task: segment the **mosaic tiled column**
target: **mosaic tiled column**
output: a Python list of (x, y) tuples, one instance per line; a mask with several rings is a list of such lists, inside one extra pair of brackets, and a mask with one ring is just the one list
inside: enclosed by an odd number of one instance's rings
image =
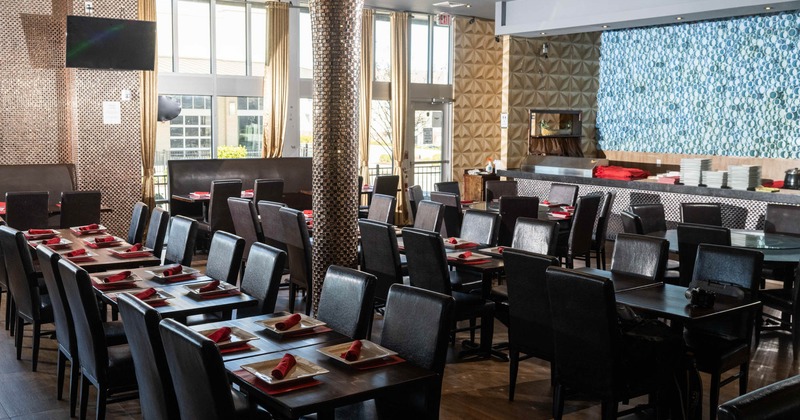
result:
[(314, 67), (313, 98), (314, 104), (313, 178), (312, 182), (314, 221), (314, 240), (312, 260), (313, 283), (314, 287), (313, 306), (316, 314), (325, 273), (330, 264), (356, 267), (357, 260), (358, 154), (359, 117), (358, 106), (361, 42), (361, 19), (363, 0), (313, 0), (309, 3), (312, 28)]

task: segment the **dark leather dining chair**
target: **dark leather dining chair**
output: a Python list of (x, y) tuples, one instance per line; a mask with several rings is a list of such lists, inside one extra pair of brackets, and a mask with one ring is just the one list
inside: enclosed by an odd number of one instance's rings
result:
[(493, 246), (497, 245), (498, 235), (500, 227), (500, 216), (498, 213), (476, 210), (468, 210), (464, 213), (460, 236), (462, 239), (479, 244)]
[(636, 234), (643, 235), (644, 231), (641, 218), (637, 215), (627, 210), (620, 211), (620, 215), (624, 233)]
[[(6, 270), (4, 258), (1, 244), (0, 247), (0, 304), (4, 293), (6, 295), (5, 314), (5, 321), (4, 326), (5, 330), (9, 330), (13, 333), (14, 328), (11, 325), (12, 316), (14, 308), (13, 299), (10, 290), (7, 272)], [(0, 221), (0, 226), (6, 226), (4, 221)]]
[(460, 187), (458, 181), (446, 181), (442, 182), (434, 183), (434, 191), (454, 194), (460, 197)]
[(241, 198), (232, 197), (228, 199), (228, 204), (233, 220), (235, 234), (244, 239), (245, 243), (243, 254), (245, 263), (253, 243), (264, 242), (264, 237), (261, 231), (261, 227), (256, 207), (252, 200)]
[(241, 318), (258, 315), (274, 313), (278, 293), (283, 271), (286, 261), (286, 252), (262, 243), (255, 243), (249, 250), (248, 263), (244, 270), (240, 288), (242, 292), (257, 299), (257, 305), (237, 309), (236, 317)]
[(364, 339), (368, 337), (372, 323), (375, 289), (375, 276), (356, 270), (331, 264), (327, 271), (319, 298), (319, 305), (316, 315), (317, 319), (327, 323), (328, 327), (339, 333), (354, 339)]
[(284, 181), (283, 179), (256, 179), (254, 182), (253, 204), (257, 203), (260, 201), (264, 201), (279, 202), (283, 201)]
[(418, 203), (418, 209), (414, 221), (414, 228), (437, 232), (441, 230), (445, 212), (445, 207), (443, 204), (428, 200), (423, 200)]
[(786, 379), (776, 382), (755, 390), (719, 405), (718, 418), (721, 420), (786, 420), (800, 418), (800, 399), (796, 398), (800, 391), (800, 375), (796, 375)]
[(170, 217), (170, 213), (160, 208), (154, 208), (151, 214), (144, 246), (153, 250), (153, 254), (158, 258), (162, 257), (165, 239), (169, 225)]
[(430, 192), (430, 200), (444, 205), (443, 223), (440, 232), (445, 237), (459, 237), (462, 223), (462, 216), (460, 200), (460, 196), (456, 194), (444, 192)]
[(794, 235), (800, 235), (800, 223), (797, 222), (800, 220), (800, 206), (772, 203), (768, 203), (766, 209), (764, 225), (764, 232), (769, 233), (778, 233)]
[(388, 223), (393, 225), (394, 221), (396, 198), (391, 196), (380, 194), (373, 194), (367, 215), (367, 219)]
[(96, 223), (100, 223), (101, 195), (100, 191), (95, 190), (93, 191), (76, 191), (62, 192), (61, 197), (60, 226), (62, 229), (76, 226), (81, 226)]
[(219, 230), (230, 232), (235, 230), (227, 199), (231, 197), (241, 197), (242, 185), (242, 181), (238, 179), (233, 180), (216, 180), (212, 181), (210, 191), (210, 199), (208, 205), (208, 210), (207, 219), (198, 224), (199, 230), (211, 234)]
[(411, 363), (436, 373), (437, 377), (432, 385), (407, 390), (409, 391), (389, 394), (376, 399), (378, 413), (387, 418), (439, 418), (441, 391), (447, 353), (449, 331), (454, 319), (455, 303), (452, 297), (447, 295), (404, 285), (394, 285), (389, 289), (380, 344), (385, 347), (397, 352), (399, 356)]
[[(558, 261), (555, 257), (508, 248), (503, 253), (507, 287), (507, 301), (498, 304), (497, 313), (507, 312), (507, 319), (503, 320), (508, 327), (509, 339), (508, 343), (510, 364), (509, 377), (509, 402), (514, 400), (519, 361), (534, 357), (552, 363), (554, 354), (552, 325), (546, 281), (546, 271), (548, 267), (559, 265)], [(520, 352), (525, 355), (521, 359)]]
[(107, 400), (112, 397), (119, 401), (138, 397), (134, 363), (128, 345), (108, 346), (92, 283), (87, 272), (63, 258), (59, 263), (59, 272), (63, 281), (65, 291), (74, 323), (76, 339), (80, 356), (80, 368), (82, 377), (80, 397), (80, 418), (86, 418), (90, 385), (97, 389), (96, 418), (101, 419), (105, 418)]
[(518, 194), (517, 181), (501, 181), (497, 180), (495, 181), (486, 181), (484, 186), (485, 190), (485, 194), (484, 201), (488, 203), (492, 202), (494, 200), (498, 200), (502, 197), (516, 197)]
[(702, 243), (707, 244), (729, 246), (731, 245), (730, 231), (728, 228), (705, 225), (699, 225), (683, 223), (677, 226), (677, 235), (679, 252), (680, 272), (680, 285), (687, 286), (692, 279), (696, 260), (698, 245)]
[(559, 226), (558, 222), (531, 218), (521, 217), (517, 219), (514, 231), (511, 247), (515, 249), (546, 255), (555, 255), (557, 246)]
[(610, 268), (611, 273), (637, 276), (652, 282), (663, 282), (669, 250), (669, 242), (664, 239), (642, 235), (619, 233), (615, 241)]
[(552, 204), (557, 204), (574, 206), (577, 199), (578, 195), (578, 186), (570, 184), (552, 183), (547, 196), (547, 201)]
[(264, 243), (287, 252), (283, 230), (283, 223), (279, 213), (281, 208), (288, 207), (284, 203), (264, 201), (257, 202), (258, 212), (260, 216), (261, 230), (264, 239)]
[(410, 187), (409, 186), (407, 191), (409, 208), (413, 218), (416, 222), (417, 215), (417, 211), (419, 203), (424, 200), (424, 194), (421, 186), (417, 185), (414, 185)]
[(612, 206), (616, 195), (614, 192), (600, 193), (601, 201), (599, 207), (592, 238), (591, 250), (596, 254), (597, 268), (604, 270), (606, 269), (606, 253), (605, 248), (607, 232), (607, 228)]
[(164, 258), (164, 264), (181, 264), (185, 266), (190, 266), (193, 259), (195, 245), (198, 227), (197, 226), (197, 221), (184, 216), (179, 215), (171, 218), (167, 243), (167, 249)]
[(53, 311), (49, 297), (40, 287), (36, 272), (34, 268), (28, 243), (22, 232), (8, 226), (0, 226), (0, 246), (2, 250), (11, 293), (14, 301), (16, 311), (12, 314), (14, 318), (15, 334), (16, 360), (21, 359), (24, 324), (29, 324), (33, 327), (32, 362), (32, 371), (36, 371), (38, 362), (41, 329), (42, 325), (54, 322)]
[[(684, 337), (688, 351), (694, 355), (698, 370), (712, 375), (709, 385), (709, 419), (715, 419), (719, 401), (720, 387), (739, 379), (739, 395), (745, 394), (747, 390), (754, 322), (754, 311), (744, 311), (731, 316), (714, 318), (693, 322), (687, 326)], [(735, 299), (756, 298), (764, 256), (760, 251), (724, 246), (703, 244), (698, 246), (691, 287), (711, 288), (708, 282), (713, 283), (715, 293)], [(723, 380), (722, 373), (738, 367), (738, 373)]]
[(532, 218), (537, 218), (539, 199), (535, 197), (502, 196), (499, 200), (499, 213), (501, 217), (498, 238), (498, 245), (505, 246), (510, 246), (514, 237), (514, 230), (516, 225), (517, 219), (521, 217)]
[(565, 259), (565, 266), (572, 269), (574, 258), (584, 257), (589, 267), (593, 228), (600, 201), (600, 196), (588, 196), (579, 197), (576, 204), (571, 226), (569, 232), (565, 235), (561, 235), (557, 246), (556, 255)]
[[(373, 197), (378, 194), (390, 196), (396, 199), (398, 191), (397, 191), (399, 184), (399, 175), (380, 175), (375, 177), (373, 188)], [(366, 216), (370, 206), (360, 206), (359, 209), (360, 217), (366, 217)], [(370, 205), (372, 200), (370, 199)]]
[(306, 290), (306, 315), (310, 314), (313, 297), (312, 276), (311, 246), (304, 214), (299, 210), (288, 208), (280, 208), (279, 213), (283, 228), (284, 242), (287, 247), (289, 263), (290, 277), (289, 302), (289, 311), (294, 312), (297, 290)]
[(640, 217), (642, 225), (642, 234), (648, 234), (654, 232), (667, 230), (666, 219), (663, 204), (657, 203), (659, 204), (632, 204), (630, 207), (630, 211)]
[(682, 223), (700, 224), (716, 226), (722, 226), (721, 204), (717, 203), (681, 203), (681, 219)]
[(384, 307), (390, 286), (403, 283), (403, 273), (401, 260), (399, 252), (395, 230), (392, 225), (366, 219), (360, 219), (358, 223), (361, 236), (361, 245), (362, 259), (361, 270), (376, 277), (375, 292), (375, 308)]
[(162, 319), (157, 310), (128, 293), (120, 293), (117, 298), (119, 312), (125, 320), (124, 326), (134, 364), (136, 368), (136, 376), (139, 393), (140, 407), (143, 418), (154, 419), (176, 419), (180, 417), (177, 401), (159, 329), (159, 325)]
[(5, 221), (7, 225), (16, 229), (23, 231), (33, 228), (44, 228), (48, 227), (48, 208), (49, 192), (7, 192), (5, 197), (6, 207)]
[(213, 279), (221, 282), (225, 282), (235, 285), (238, 283), (238, 277), (241, 264), (245, 241), (240, 237), (230, 233), (222, 231), (218, 231), (214, 233), (209, 250), (205, 275)]
[(146, 221), (148, 214), (148, 205), (142, 202), (136, 202), (133, 207), (127, 238), (127, 242), (131, 244), (142, 243), (142, 240), (146, 225)]
[(791, 338), (794, 361), (800, 359), (800, 270), (795, 269), (790, 289), (786, 287), (771, 289), (763, 289), (759, 290), (759, 298), (762, 302), (763, 308), (761, 315), (763, 318), (763, 323), (756, 323), (757, 335), (762, 331), (782, 330), (790, 332)]
[(249, 403), (246, 395), (232, 388), (220, 353), (215, 343), (211, 340), (172, 319), (166, 319), (160, 322), (159, 328), (180, 412), (182, 419), (200, 419), (271, 418), (267, 413), (258, 416), (257, 408)]

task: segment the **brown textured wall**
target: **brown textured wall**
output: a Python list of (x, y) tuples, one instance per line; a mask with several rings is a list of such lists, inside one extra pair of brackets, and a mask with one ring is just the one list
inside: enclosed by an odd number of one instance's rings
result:
[(461, 181), (465, 169), (480, 168), (484, 167), (486, 158), (491, 156), (496, 159), (500, 157), (500, 129), (499, 124), (501, 108), (502, 70), (502, 43), (495, 41), (493, 21), (476, 20), (471, 25), (467, 18), (457, 17), (455, 21), (454, 40), (454, 77), (453, 84), (455, 101), (453, 107), (453, 157), (452, 161), (453, 179)]
[[(0, 117), (0, 164), (76, 163), (78, 189), (100, 189), (103, 194), (103, 203), (113, 208), (113, 213), (103, 215), (103, 222), (119, 235), (126, 232), (132, 206), (139, 199), (141, 182), (139, 130), (138, 72), (64, 69), (66, 14), (83, 14), (83, 1), (45, 0), (5, 1), (0, 10), (0, 47), (4, 57), (0, 62)], [(95, 17), (136, 19), (136, 0), (107, 0), (95, 3)], [(122, 103), (122, 125), (104, 125), (102, 121), (102, 101), (118, 101), (122, 89), (132, 90), (133, 100)]]
[[(501, 138), (502, 158), (510, 168), (519, 167), (527, 153), (528, 108), (575, 109), (583, 111), (583, 133), (582, 146), (585, 155), (592, 155), (595, 151), (596, 96), (599, 82), (599, 63), (600, 33), (584, 33), (580, 34), (531, 39), (506, 37), (503, 42), (502, 112), (509, 112), (509, 129), (502, 129)], [(546, 41), (549, 45), (548, 59), (541, 56), (542, 45)]]

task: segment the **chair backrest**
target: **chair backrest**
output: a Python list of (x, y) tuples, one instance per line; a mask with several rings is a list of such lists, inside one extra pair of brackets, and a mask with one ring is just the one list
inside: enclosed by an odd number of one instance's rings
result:
[(440, 232), (443, 221), (445, 210), (445, 206), (440, 203), (428, 200), (423, 200), (418, 203), (418, 209), (414, 221), (414, 228), (436, 232)]
[(685, 224), (679, 224), (677, 227), (677, 233), (680, 268), (680, 285), (684, 286), (688, 286), (692, 279), (698, 247), (700, 243), (716, 245), (730, 246), (731, 242), (730, 235), (730, 231), (728, 228), (705, 225)]
[(634, 234), (620, 233), (616, 237), (610, 268), (611, 273), (640, 276), (654, 282), (663, 282), (669, 251), (669, 242), (660, 238)]
[(443, 223), (440, 231), (444, 237), (459, 237), (462, 217), (460, 201), (460, 196), (456, 194), (444, 192), (430, 192), (430, 200), (445, 205), (444, 210)]
[(800, 375), (795, 375), (786, 379), (775, 382), (730, 400), (720, 405), (717, 415), (719, 420), (752, 420), (775, 419), (793, 419), (800, 418), (800, 399), (795, 398), (800, 388)]
[(227, 200), (232, 217), (236, 235), (241, 237), (245, 240), (244, 254), (245, 258), (249, 255), (250, 247), (255, 243), (264, 241), (260, 223), (254, 202), (248, 199), (232, 197)]
[(234, 232), (234, 227), (232, 217), (228, 205), (227, 199), (231, 197), (240, 197), (242, 189), (242, 180), (216, 180), (212, 181), (210, 191), (210, 199), (208, 207), (208, 212), (207, 221), (210, 227), (212, 233), (218, 230), (222, 230), (228, 232)]
[(371, 322), (374, 304), (375, 276), (356, 270), (331, 264), (327, 271), (319, 298), (319, 307), (316, 315), (318, 319), (324, 322), (335, 331), (355, 339), (366, 339)]
[(397, 191), (399, 184), (399, 175), (383, 175), (381, 176), (376, 176), (373, 189), (373, 194), (381, 194), (386, 195), (397, 198)]
[(163, 252), (164, 242), (167, 232), (170, 220), (170, 213), (164, 209), (158, 208), (154, 208), (151, 214), (146, 238), (144, 242), (145, 247), (153, 249), (153, 253), (156, 257), (161, 258)]
[(509, 342), (512, 347), (546, 360), (552, 360), (553, 350), (553, 338), (550, 306), (547, 292), (546, 273), (548, 267), (560, 265), (555, 257), (508, 248), (503, 253), (508, 292), (509, 324)]
[(613, 283), (607, 279), (561, 268), (552, 267), (547, 269), (547, 286), (552, 320), (556, 381), (565, 387), (600, 395), (609, 395), (615, 387), (619, 364), (616, 360), (620, 352), (619, 346), (620, 338)]
[(142, 202), (136, 202), (133, 207), (129, 229), (127, 238), (127, 242), (131, 244), (141, 243), (144, 233), (148, 211), (148, 205)]
[(368, 212), (367, 219), (391, 224), (394, 225), (394, 220), (396, 197), (380, 194), (373, 194), (372, 200)]
[(499, 211), (501, 220), (498, 237), (498, 244), (502, 246), (510, 246), (514, 238), (514, 232), (517, 220), (519, 217), (534, 218), (538, 217), (538, 207), (539, 199), (535, 197), (502, 196), (499, 200)]
[(605, 244), (608, 221), (616, 194), (612, 192), (599, 193), (601, 198), (594, 227), (593, 239), (598, 245), (600, 250)]
[(60, 227), (63, 228), (86, 225), (100, 222), (101, 195), (100, 191), (95, 190), (93, 191), (69, 191), (62, 192), (61, 198), (60, 221)]
[(255, 243), (250, 249), (246, 267), (242, 276), (241, 291), (257, 299), (259, 305), (237, 309), (237, 318), (271, 313), (275, 312), (275, 307), (283, 270), (286, 263), (286, 252), (262, 243)]
[(256, 179), (254, 182), (254, 187), (253, 202), (257, 203), (260, 201), (264, 201), (279, 202), (283, 201), (284, 179)]
[(591, 245), (594, 225), (600, 202), (600, 196), (595, 195), (593, 196), (582, 196), (577, 199), (568, 241), (569, 251), (571, 255), (581, 255), (587, 253), (591, 249)]
[(61, 259), (58, 264), (59, 270), (75, 328), (75, 335), (82, 373), (99, 382), (103, 382), (107, 379), (108, 353), (103, 324), (89, 275), (86, 271), (65, 259)]
[(657, 203), (655, 204), (636, 204), (630, 206), (630, 211), (635, 214), (641, 219), (642, 225), (642, 234), (646, 234), (658, 231), (667, 231), (665, 214), (663, 204)]
[(768, 233), (780, 233), (796, 235), (800, 235), (800, 223), (797, 222), (800, 220), (800, 206), (771, 203), (768, 203), (766, 209), (764, 231)]
[(424, 194), (421, 185), (412, 185), (414, 186), (408, 187), (407, 193), (408, 191), (409, 208), (414, 219), (416, 222), (418, 204), (424, 200)]
[(636, 234), (643, 235), (644, 231), (641, 218), (637, 215), (627, 210), (620, 211), (620, 215), (624, 233)]
[(286, 207), (279, 210), (280, 216), (283, 227), (284, 237), (285, 243), (287, 247), (289, 261), (290, 277), (294, 280), (306, 285), (308, 292), (311, 293), (312, 289), (311, 280), (311, 247), (305, 217), (302, 211)]
[(403, 277), (401, 263), (395, 230), (393, 226), (389, 224), (360, 218), (358, 222), (361, 236), (362, 270), (376, 277), (375, 294), (376, 301), (385, 302), (389, 289), (393, 283), (403, 283)]
[[(44, 245), (39, 245), (36, 249), (39, 264), (52, 306), (56, 331), (56, 337), (59, 345), (70, 357), (77, 356), (77, 346), (73, 321), (63, 284), (59, 270), (58, 265), (61, 256), (56, 252)], [(73, 362), (78, 363), (77, 359)]]
[(455, 304), (453, 297), (405, 285), (393, 285), (389, 292), (385, 312), (380, 345), (397, 352), (400, 357), (414, 364), (437, 373), (441, 376), (444, 372), (450, 330), (454, 317)]
[(497, 245), (498, 234), (500, 226), (500, 216), (498, 213), (476, 210), (467, 210), (464, 215), (461, 230), (460, 237), (465, 240), (481, 244), (493, 246)]
[(240, 237), (224, 231), (218, 231), (213, 234), (208, 255), (205, 275), (215, 280), (223, 281), (235, 285), (238, 283), (238, 276), (241, 265), (245, 241)]
[(23, 233), (9, 226), (0, 226), (0, 244), (2, 248), (10, 291), (16, 306), (17, 311), (30, 319), (40, 320), (40, 294), (36, 275), (27, 243)]
[(448, 265), (443, 241), (439, 233), (412, 228), (406, 228), (403, 232), (404, 246), (407, 259), (409, 279), (412, 286), (418, 287), (451, 296), (451, 288)]
[(557, 222), (553, 221), (541, 220), (534, 218), (519, 217), (517, 220), (514, 230), (513, 240), (511, 244), (512, 248), (534, 253), (546, 255), (555, 255), (557, 246), (559, 226)]
[(181, 419), (220, 419), (235, 418), (235, 411), (229, 382), (221, 354), (213, 341), (172, 319), (166, 319), (160, 322), (159, 328), (179, 408)]
[(552, 183), (547, 196), (547, 201), (553, 204), (570, 205), (570, 206), (574, 205), (578, 196), (578, 186), (570, 184)]
[(7, 192), (5, 196), (6, 208), (5, 221), (7, 225), (19, 230), (27, 230), (31, 228), (46, 228), (48, 225), (48, 208), (49, 192)]
[(444, 182), (439, 182), (434, 184), (434, 191), (438, 192), (442, 192), (454, 194), (460, 196), (460, 187), (458, 181), (448, 181)]
[(518, 194), (517, 181), (502, 181), (496, 180), (494, 181), (486, 181), (484, 186), (485, 190), (485, 202), (489, 203), (502, 197), (516, 197)]
[(195, 244), (198, 228), (196, 220), (181, 215), (172, 217), (169, 229), (167, 248), (164, 259), (164, 264), (174, 264), (178, 263), (187, 266), (191, 265), (194, 253)]
[(258, 201), (257, 206), (261, 221), (261, 230), (264, 237), (264, 242), (269, 245), (282, 250), (286, 251), (286, 248), (283, 229), (283, 223), (279, 213), (281, 208), (288, 207), (284, 203), (264, 201)]
[(718, 226), (722, 226), (721, 206), (720, 203), (681, 203), (681, 221), (684, 223), (700, 224)]
[(175, 419), (180, 417), (177, 401), (159, 329), (159, 324), (162, 318), (158, 312), (152, 307), (128, 293), (122, 293), (117, 296), (117, 301), (120, 315), (125, 319), (124, 328), (136, 370), (136, 374), (142, 417), (150, 419)]

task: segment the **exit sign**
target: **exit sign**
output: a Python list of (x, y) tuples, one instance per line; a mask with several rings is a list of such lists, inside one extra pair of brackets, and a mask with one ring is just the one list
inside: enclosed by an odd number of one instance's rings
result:
[(450, 14), (446, 13), (439, 13), (436, 17), (436, 22), (438, 25), (445, 26), (449, 26), (451, 23), (452, 17)]

